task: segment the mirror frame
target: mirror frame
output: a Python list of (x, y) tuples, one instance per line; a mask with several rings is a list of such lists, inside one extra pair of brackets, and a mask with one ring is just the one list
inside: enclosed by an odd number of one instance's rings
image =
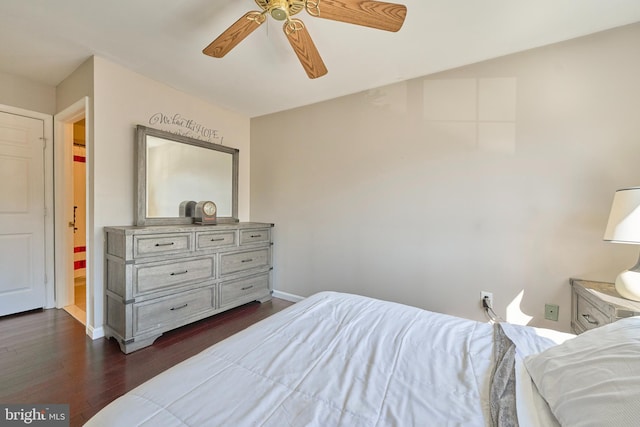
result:
[(137, 189), (136, 226), (163, 225), (184, 225), (193, 223), (193, 218), (189, 217), (147, 217), (147, 136), (152, 136), (207, 149), (213, 150), (232, 155), (232, 217), (217, 217), (217, 223), (238, 223), (238, 185), (239, 153), (238, 149), (204, 141), (189, 137), (175, 134), (169, 132), (138, 125), (136, 131), (137, 150), (136, 148), (137, 162), (136, 185)]

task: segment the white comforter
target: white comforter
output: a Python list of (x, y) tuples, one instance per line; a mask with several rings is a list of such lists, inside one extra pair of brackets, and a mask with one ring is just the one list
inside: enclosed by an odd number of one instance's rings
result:
[[(114, 401), (89, 421), (88, 426), (350, 426), (483, 426), (491, 424), (488, 400), (492, 366), (492, 325), (430, 312), (407, 306), (346, 294), (324, 292), (312, 296), (179, 364)], [(517, 340), (538, 340), (536, 333), (520, 335)], [(532, 349), (548, 347), (550, 342), (541, 339)]]

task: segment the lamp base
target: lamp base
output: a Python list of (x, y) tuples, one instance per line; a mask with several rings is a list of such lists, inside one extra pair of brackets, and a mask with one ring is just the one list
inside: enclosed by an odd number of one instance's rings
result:
[(626, 270), (621, 273), (617, 276), (615, 283), (615, 288), (618, 293), (624, 298), (636, 301), (640, 301), (640, 272), (632, 270)]

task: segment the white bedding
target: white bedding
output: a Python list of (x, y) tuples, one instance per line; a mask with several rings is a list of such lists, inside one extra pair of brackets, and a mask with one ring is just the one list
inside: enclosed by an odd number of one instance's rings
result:
[[(493, 325), (430, 312), (407, 306), (348, 294), (324, 292), (310, 297), (181, 363), (115, 400), (88, 422), (88, 426), (368, 426), (482, 426), (491, 425), (488, 400), (492, 369)], [(553, 342), (538, 336), (533, 328), (522, 327), (527, 333), (504, 331), (517, 345), (520, 356), (552, 346)], [(520, 425), (548, 425), (535, 412), (535, 388), (530, 388), (530, 402), (518, 402)], [(531, 387), (531, 380), (520, 373), (520, 385)]]

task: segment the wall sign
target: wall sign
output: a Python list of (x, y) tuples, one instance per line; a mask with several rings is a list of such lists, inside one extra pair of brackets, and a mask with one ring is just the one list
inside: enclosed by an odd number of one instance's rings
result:
[(160, 112), (154, 114), (149, 118), (148, 123), (158, 128), (175, 134), (215, 143), (222, 144), (224, 137), (220, 134), (218, 130), (206, 127), (192, 119), (187, 118), (177, 113), (173, 114), (167, 114)]

